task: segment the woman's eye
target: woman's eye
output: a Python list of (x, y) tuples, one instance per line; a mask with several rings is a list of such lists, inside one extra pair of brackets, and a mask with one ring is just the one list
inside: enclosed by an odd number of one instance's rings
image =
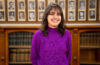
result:
[(59, 16), (62, 14), (58, 13), (56, 14)]
[(54, 15), (54, 13), (50, 13), (50, 15)]

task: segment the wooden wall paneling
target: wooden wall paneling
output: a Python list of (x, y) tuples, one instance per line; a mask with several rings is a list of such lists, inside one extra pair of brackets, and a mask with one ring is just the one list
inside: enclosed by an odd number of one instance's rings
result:
[(72, 52), (70, 65), (74, 64), (73, 63), (72, 58), (73, 60), (72, 56), (73, 58), (73, 47), (74, 49), (73, 44), (73, 30), (72, 29), (68, 29), (71, 35), (72, 43)]
[(7, 39), (8, 35), (8, 31), (6, 31), (5, 34), (5, 38), (6, 42), (5, 40), (5, 45), (6, 49), (5, 47), (6, 51), (5, 49), (6, 59), (6, 65), (8, 65), (9, 61), (8, 63), (9, 60), (8, 58), (9, 54), (8, 56), (9, 53), (8, 50), (9, 52), (8, 47), (8, 37)]
[(98, 6), (99, 8), (99, 22), (100, 20), (100, 0), (98, 0), (99, 2)]
[(76, 0), (75, 9), (75, 22), (79, 21), (78, 20), (78, 0)]
[(88, 21), (88, 0), (86, 0), (86, 21)]
[(100, 0), (97, 0), (97, 11), (96, 15), (97, 15), (96, 19), (99, 23), (99, 19), (100, 15), (99, 17), (100, 12), (99, 14), (100, 8), (99, 4), (100, 5), (99, 1), (100, 3)]
[(5, 65), (5, 42), (4, 37), (5, 39), (4, 29), (1, 29), (0, 27), (0, 65)]
[(72, 59), (71, 64), (74, 65), (79, 65), (80, 61), (79, 63), (79, 51), (78, 38), (78, 29), (76, 28), (77, 29), (73, 29), (73, 32), (72, 37), (73, 35), (72, 42), (72, 52), (73, 50), (72, 55)]

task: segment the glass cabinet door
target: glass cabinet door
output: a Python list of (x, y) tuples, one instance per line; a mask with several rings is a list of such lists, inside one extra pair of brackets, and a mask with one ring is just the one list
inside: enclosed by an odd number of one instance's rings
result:
[(33, 32), (12, 32), (8, 34), (8, 52), (9, 50), (8, 54), (8, 58), (9, 62), (8, 60), (9, 64), (10, 65), (15, 65), (18, 64), (16, 65), (22, 64), (22, 65), (26, 64), (30, 65), (28, 64), (31, 64), (30, 59), (30, 55), (31, 41), (33, 36)]
[(80, 65), (100, 65), (100, 31), (84, 31), (86, 32), (81, 32), (80, 35)]

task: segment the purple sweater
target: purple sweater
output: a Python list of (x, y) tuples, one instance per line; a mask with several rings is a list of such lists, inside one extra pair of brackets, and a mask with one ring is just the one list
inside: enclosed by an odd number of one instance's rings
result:
[(62, 35), (58, 32), (57, 32), (56, 28), (52, 29), (54, 28), (48, 28), (48, 32), (49, 30), (48, 35), (49, 36), (44, 36), (42, 32), (39, 30), (36, 31), (32, 39), (31, 55), (31, 59), (32, 65), (69, 65), (69, 63), (71, 59), (71, 51), (72, 47), (71, 44), (72, 46), (71, 40), (71, 36), (68, 30), (66, 30), (64, 36), (60, 36)]

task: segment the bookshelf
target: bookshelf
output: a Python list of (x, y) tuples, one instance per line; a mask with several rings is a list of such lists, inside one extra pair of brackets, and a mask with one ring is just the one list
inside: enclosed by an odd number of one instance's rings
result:
[[(31, 46), (30, 47), (29, 41), (25, 40), (27, 39), (31, 39), (31, 36), (35, 34), (34, 33), (38, 28), (39, 30), (39, 26), (31, 26), (33, 27), (29, 26), (3, 26), (5, 27), (0, 27), (0, 65), (32, 65), (30, 61), (28, 61), (29, 57), (30, 50)], [(99, 60), (100, 56), (100, 26), (95, 25), (91, 26), (87, 25), (82, 26), (80, 25), (75, 25), (69, 26), (68, 24), (67, 29), (70, 31), (72, 39), (72, 56), (70, 65), (100, 65), (100, 58)], [(22, 43), (26, 41), (27, 43)], [(16, 56), (21, 56), (20, 58)], [(23, 58), (27, 57), (27, 59), (25, 59)], [(16, 58), (17, 58), (16, 60), (12, 60)], [(20, 39), (17, 38), (21, 37), (20, 38)], [(11, 40), (12, 38), (13, 40), (13, 41)], [(16, 39), (18, 41), (16, 42)], [(92, 40), (93, 43), (91, 43)], [(27, 35), (26, 37), (24, 36)], [(15, 44), (17, 43), (18, 43), (19, 44)], [(22, 61), (25, 60), (27, 61)], [(21, 42), (20, 40), (21, 38)], [(24, 39), (25, 41), (23, 41)], [(89, 41), (90, 39), (91, 41)], [(25, 55), (26, 52), (26, 56)], [(11, 58), (13, 59), (10, 59)]]
[(6, 62), (7, 64), (5, 65), (23, 65), (28, 64), (26, 65), (31, 65), (30, 58), (30, 54), (31, 44), (32, 38), (34, 34), (34, 32), (37, 30), (8, 30), (6, 33), (6, 41), (7, 39), (6, 46), (6, 53), (7, 51), (6, 56), (6, 60), (7, 58)]
[(79, 37), (80, 41), (80, 65), (100, 65), (100, 30), (99, 29), (97, 30), (92, 30), (84, 31), (80, 32), (80, 39)]

